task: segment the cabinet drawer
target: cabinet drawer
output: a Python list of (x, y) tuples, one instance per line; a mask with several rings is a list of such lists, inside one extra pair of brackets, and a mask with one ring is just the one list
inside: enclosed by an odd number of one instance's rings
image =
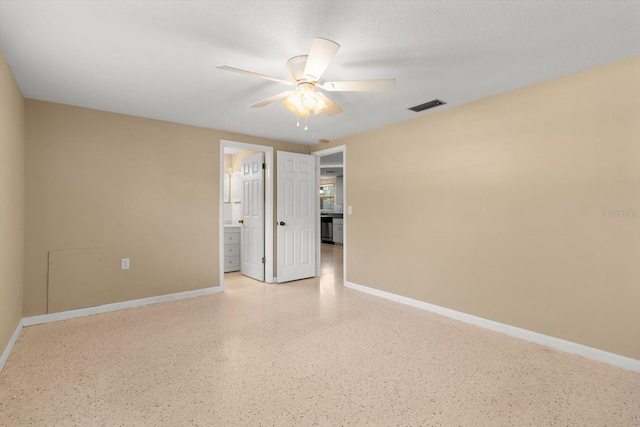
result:
[(230, 243), (235, 244), (240, 243), (240, 233), (238, 232), (225, 232), (224, 237), (224, 242), (225, 244)]
[(228, 258), (224, 258), (224, 271), (227, 272), (232, 271), (236, 271), (240, 269), (240, 258), (238, 257), (232, 257)]
[(224, 246), (224, 258), (237, 257), (241, 256), (240, 255), (240, 246), (236, 244), (228, 244)]

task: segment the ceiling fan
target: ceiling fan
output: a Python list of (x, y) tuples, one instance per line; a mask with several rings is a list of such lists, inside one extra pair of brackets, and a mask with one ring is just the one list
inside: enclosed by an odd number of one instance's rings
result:
[[(291, 80), (286, 80), (224, 65), (216, 66), (220, 69), (248, 75), (295, 87), (295, 88), (263, 100), (251, 105), (252, 108), (262, 107), (277, 101), (283, 100), (285, 108), (298, 116), (308, 117), (312, 112), (316, 115), (322, 113), (331, 116), (341, 113), (343, 110), (323, 93), (315, 89), (322, 89), (326, 91), (349, 91), (356, 92), (379, 91), (389, 91), (394, 89), (396, 83), (395, 79), (355, 80), (349, 81), (319, 82), (322, 75), (341, 46), (331, 40), (315, 37), (313, 41), (309, 54), (292, 57), (286, 64), (291, 75)], [(305, 124), (305, 130), (309, 129)]]

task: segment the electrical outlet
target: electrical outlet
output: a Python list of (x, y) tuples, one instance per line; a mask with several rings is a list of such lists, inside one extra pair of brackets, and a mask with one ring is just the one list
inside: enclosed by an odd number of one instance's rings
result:
[(348, 206), (347, 214), (350, 215), (352, 214), (352, 206)]
[(130, 265), (130, 259), (128, 258), (125, 258), (121, 259), (121, 269), (124, 270), (129, 269)]

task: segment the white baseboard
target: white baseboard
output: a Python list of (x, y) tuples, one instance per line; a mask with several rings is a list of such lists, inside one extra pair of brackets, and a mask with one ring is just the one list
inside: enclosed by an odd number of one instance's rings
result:
[(0, 373), (3, 369), (15, 344), (22, 329), (23, 325), (23, 318), (18, 323), (18, 324), (11, 338), (5, 348), (0, 358)]
[(350, 282), (345, 282), (346, 287), (365, 293), (434, 313), (508, 335), (543, 345), (569, 353), (578, 355), (632, 371), (640, 372), (640, 360), (634, 359), (550, 336), (501, 323), (468, 314), (432, 304)]
[(23, 327), (80, 317), (125, 309), (139, 307), (164, 302), (196, 297), (210, 294), (214, 294), (223, 291), (221, 286), (220, 286), (164, 295), (97, 306), (55, 313), (25, 317), (21, 319), (11, 339), (5, 348), (0, 359), (0, 371), (1, 373), (20, 333)]
[(201, 289), (146, 298), (108, 304), (98, 306), (40, 315), (22, 318), (23, 326), (27, 326), (69, 319), (91, 315), (138, 307), (164, 302), (178, 300), (217, 293), (223, 291), (221, 286), (207, 288)]

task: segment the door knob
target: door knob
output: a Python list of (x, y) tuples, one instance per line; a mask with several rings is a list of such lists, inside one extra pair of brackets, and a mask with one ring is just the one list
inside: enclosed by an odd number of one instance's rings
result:
[(281, 221), (279, 223), (280, 226), (284, 226), (285, 224), (285, 222)]

